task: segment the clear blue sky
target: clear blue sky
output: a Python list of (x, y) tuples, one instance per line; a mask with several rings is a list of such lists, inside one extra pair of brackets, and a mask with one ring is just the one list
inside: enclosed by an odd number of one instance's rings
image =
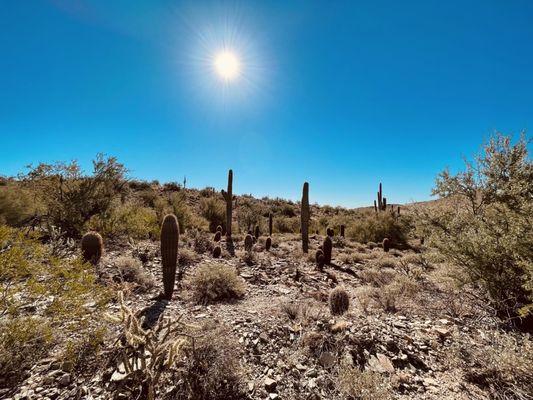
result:
[[(228, 168), (233, 168), (235, 192), (298, 199), (303, 181), (310, 181), (310, 201), (348, 206), (370, 205), (380, 180), (390, 203), (428, 199), (435, 175), (448, 165), (453, 171), (462, 165), (461, 155), (471, 155), (494, 130), (517, 134), (533, 124), (533, 2), (528, 0), (496, 1), (220, 1), (49, 0), (5, 0), (0, 8), (0, 175), (14, 175), (30, 163), (77, 159), (86, 169), (97, 152), (118, 156), (137, 178), (181, 181), (186, 174), (190, 186), (224, 188)], [(213, 72), (212, 57), (225, 46), (236, 54), (241, 64), (241, 76), (226, 84)]]

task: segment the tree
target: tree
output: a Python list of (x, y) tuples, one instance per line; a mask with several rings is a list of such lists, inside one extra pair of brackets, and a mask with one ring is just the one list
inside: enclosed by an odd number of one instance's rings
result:
[(498, 133), (489, 140), (480, 154), (475, 157), (473, 162), (466, 161), (466, 170), (455, 175), (446, 170), (438, 175), (433, 193), (447, 200), (447, 205), (425, 214), (422, 219), (423, 226), (429, 234), (430, 244), (434, 245), (449, 261), (463, 268), (470, 280), (482, 286), (499, 315), (514, 324), (530, 329), (533, 316), (533, 166), (528, 154), (528, 142), (524, 134), (513, 144), (511, 138)]

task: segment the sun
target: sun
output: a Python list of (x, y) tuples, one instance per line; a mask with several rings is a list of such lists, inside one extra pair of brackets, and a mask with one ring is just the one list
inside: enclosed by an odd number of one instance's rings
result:
[(239, 75), (240, 69), (240, 63), (238, 59), (235, 54), (230, 51), (223, 51), (216, 55), (214, 62), (214, 66), (216, 71), (220, 77), (227, 81), (235, 79)]

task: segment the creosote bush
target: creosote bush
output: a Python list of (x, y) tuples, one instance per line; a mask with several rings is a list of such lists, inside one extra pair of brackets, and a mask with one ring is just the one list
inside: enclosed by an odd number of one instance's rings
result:
[(208, 304), (216, 301), (237, 299), (243, 297), (245, 293), (245, 284), (238, 275), (235, 269), (224, 264), (212, 263), (200, 265), (195, 271), (188, 283), (191, 291), (193, 301), (200, 304)]

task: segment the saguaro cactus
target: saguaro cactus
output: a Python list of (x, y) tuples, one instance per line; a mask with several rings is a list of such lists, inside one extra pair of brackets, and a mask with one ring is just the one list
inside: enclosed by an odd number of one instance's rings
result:
[(308, 234), (309, 236), (309, 230), (308, 232), (309, 226), (310, 217), (309, 200), (309, 186), (308, 182), (304, 182), (303, 189), (301, 205), (301, 226), (302, 244), (302, 248), (304, 253), (308, 253), (309, 239)]
[(231, 168), (228, 173), (228, 178), (227, 191), (222, 190), (221, 192), (226, 202), (226, 236), (231, 238), (232, 229), (231, 224), (232, 226), (232, 221), (233, 199), (232, 189), (233, 177), (233, 173)]
[(340, 227), (340, 235), (341, 237), (345, 237), (345, 225), (341, 224)]
[(99, 261), (103, 252), (103, 240), (100, 234), (96, 232), (87, 232), (82, 238), (81, 243), (82, 253), (82, 257), (85, 262), (89, 262), (96, 266)]
[(272, 236), (273, 232), (273, 217), (272, 213), (269, 213), (269, 236)]
[(259, 239), (260, 234), (260, 230), (259, 225), (256, 225), (254, 231), (254, 235), (256, 240)]
[(331, 264), (332, 252), (332, 240), (330, 236), (326, 236), (323, 242), (322, 251), (323, 249), (324, 257), (324, 263), (328, 265)]
[(163, 271), (164, 299), (171, 300), (174, 289), (177, 261), (179, 238), (179, 226), (177, 218), (174, 214), (167, 214), (164, 218), (161, 228), (161, 235), (160, 233), (162, 264)]

